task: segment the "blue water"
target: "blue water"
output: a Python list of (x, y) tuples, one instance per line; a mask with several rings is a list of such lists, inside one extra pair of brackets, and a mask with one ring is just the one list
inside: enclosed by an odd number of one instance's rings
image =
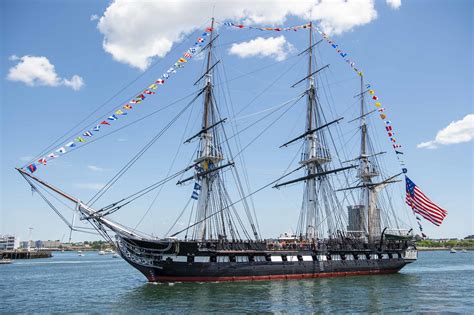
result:
[(85, 257), (78, 257), (76, 253), (57, 253), (51, 259), (19, 260), (10, 265), (0, 265), (0, 313), (72, 312), (117, 313), (205, 313), (209, 312), (230, 313), (242, 312), (303, 313), (313, 312), (324, 313), (342, 313), (435, 312), (474, 313), (474, 252), (451, 254), (447, 252), (421, 252), (417, 262), (404, 268), (399, 274), (370, 276), (299, 280), (227, 283), (193, 283), (155, 284), (147, 283), (144, 277), (120, 258), (116, 260), (109, 255), (100, 256), (95, 252), (85, 253)]

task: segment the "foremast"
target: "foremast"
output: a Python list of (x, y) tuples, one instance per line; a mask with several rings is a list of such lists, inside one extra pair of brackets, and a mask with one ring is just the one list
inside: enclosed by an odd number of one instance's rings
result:
[[(198, 81), (204, 78), (204, 86), (202, 92), (204, 96), (203, 104), (202, 125), (199, 135), (199, 147), (197, 157), (194, 161), (196, 168), (195, 177), (198, 181), (195, 185), (200, 191), (195, 213), (195, 225), (192, 234), (192, 239), (199, 241), (210, 240), (237, 240), (253, 238), (247, 231), (238, 215), (229, 195), (223, 176), (223, 169), (234, 166), (232, 153), (229, 148), (228, 157), (224, 156), (222, 144), (228, 142), (222, 125), (227, 119), (221, 117), (216, 98), (213, 89), (213, 73), (219, 61), (213, 60), (214, 41), (219, 35), (215, 36), (214, 27), (214, 18), (212, 18), (209, 42), (207, 46), (206, 70)], [(254, 239), (258, 239), (258, 234), (250, 212), (246, 210)], [(239, 192), (243, 191), (236, 168), (232, 168), (231, 171)], [(248, 206), (244, 200), (244, 207)], [(227, 159), (226, 163), (222, 162)]]
[[(202, 125), (198, 156), (195, 162), (205, 172), (213, 168), (218, 167), (220, 162), (224, 159), (222, 152), (216, 147), (212, 131), (209, 127), (212, 123), (211, 119), (213, 114), (212, 99), (213, 95), (213, 91), (211, 65), (212, 53), (214, 34), (214, 18), (212, 18), (211, 26), (210, 39), (208, 46), (206, 71), (204, 75), (205, 79), (203, 111)], [(212, 173), (202, 176), (200, 184), (201, 188), (200, 197), (198, 201), (196, 218), (197, 222), (202, 221), (196, 228), (194, 238), (198, 240), (204, 240), (206, 237), (207, 222), (206, 218), (210, 213), (210, 195), (212, 192), (212, 187), (215, 177)], [(225, 235), (225, 226), (223, 223), (222, 228)]]
[(318, 193), (325, 184), (326, 177), (317, 177), (317, 173), (324, 173), (325, 169), (325, 164), (331, 161), (329, 150), (326, 147), (323, 135), (315, 130), (321, 127), (321, 118), (319, 116), (316, 91), (315, 76), (313, 57), (313, 31), (312, 22), (310, 22), (309, 33), (308, 64), (307, 87), (307, 103), (305, 129), (306, 134), (304, 141), (304, 147), (302, 157), (300, 164), (304, 166), (308, 179), (304, 183), (304, 190), (302, 207), (302, 211), (300, 217), (300, 234), (304, 233), (305, 239), (314, 241), (317, 238), (322, 236), (321, 229), (322, 215), (323, 213), (321, 203), (327, 202), (326, 197)]

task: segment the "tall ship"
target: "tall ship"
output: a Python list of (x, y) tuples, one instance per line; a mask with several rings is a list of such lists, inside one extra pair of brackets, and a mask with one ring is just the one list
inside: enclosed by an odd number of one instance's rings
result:
[[(406, 265), (417, 261), (417, 251), (414, 243), (413, 230), (409, 227), (402, 228), (397, 218), (402, 209), (394, 209), (386, 186), (400, 182), (404, 172), (389, 174), (382, 172), (381, 162), (385, 152), (375, 152), (368, 126), (368, 117), (374, 113), (368, 109), (368, 98), (373, 95), (360, 74), (360, 88), (355, 93), (357, 113), (349, 123), (354, 124), (358, 134), (353, 140), (359, 148), (352, 158), (344, 161), (339, 158), (338, 150), (344, 150), (347, 140), (337, 142), (333, 131), (344, 118), (340, 117), (330, 120), (318, 84), (320, 75), (328, 66), (321, 66), (315, 48), (323, 40), (311, 22), (297, 29), (308, 34), (308, 46), (297, 55), (304, 63), (305, 76), (294, 84), (295, 98), (281, 105), (267, 109), (267, 113), (276, 113), (290, 103), (304, 109), (294, 138), (281, 139), (281, 151), (298, 147), (296, 158), (288, 167), (282, 166), (283, 173), (261, 187), (250, 189), (249, 179), (241, 153), (261, 134), (259, 133), (246, 144), (235, 141), (239, 133), (258, 124), (259, 120), (239, 130), (234, 125), (229, 129), (223, 103), (218, 102), (219, 88), (223, 85), (216, 82), (216, 72), (222, 64), (216, 53), (219, 35), (213, 18), (212, 23), (191, 47), (170, 70), (112, 116), (73, 141), (34, 163), (17, 169), (34, 190), (60, 215), (60, 211), (51, 197), (64, 199), (75, 212), (72, 223), (62, 216), (71, 230), (97, 233), (116, 247), (123, 259), (139, 271), (151, 282), (184, 282), (295, 279), (396, 273)], [(196, 88), (192, 101), (182, 110), (177, 112), (177, 118), (192, 105), (201, 111), (192, 117), (200, 120), (200, 127), (183, 142), (197, 147), (188, 165), (145, 187), (130, 185), (125, 197), (102, 207), (95, 206), (97, 201), (165, 132), (161, 130), (87, 203), (33, 174), (37, 168), (80, 145), (101, 128), (101, 132), (126, 111), (150, 96), (177, 72), (196, 54), (202, 55), (203, 71), (197, 75)], [(185, 204), (183, 210), (176, 213), (176, 222), (162, 238), (148, 234), (113, 220), (113, 213), (126, 208), (132, 209), (134, 201), (167, 184), (193, 190), (189, 200), (175, 200)], [(286, 196), (301, 204), (299, 209), (287, 210), (294, 221), (287, 224), (295, 227), (293, 231), (271, 239), (263, 238), (252, 197), (259, 196), (262, 190), (286, 190), (288, 186), (301, 187), (302, 194)], [(90, 228), (80, 228), (73, 223), (77, 219), (90, 223)], [(177, 220), (186, 221), (185, 228), (177, 228)], [(265, 125), (264, 132), (271, 128), (272, 123)]]

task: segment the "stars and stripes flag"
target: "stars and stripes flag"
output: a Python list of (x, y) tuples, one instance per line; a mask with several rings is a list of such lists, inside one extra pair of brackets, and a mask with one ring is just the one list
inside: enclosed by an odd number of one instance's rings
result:
[(418, 187), (416, 184), (407, 177), (406, 178), (406, 203), (411, 207), (414, 212), (437, 226), (440, 226), (447, 214), (447, 211), (441, 208), (430, 200)]

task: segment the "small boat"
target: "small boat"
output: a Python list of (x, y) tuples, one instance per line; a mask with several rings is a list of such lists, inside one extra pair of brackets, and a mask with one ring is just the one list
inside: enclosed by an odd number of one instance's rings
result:
[(462, 253), (467, 253), (467, 250), (466, 249), (462, 249)]
[(0, 265), (3, 264), (9, 264), (13, 263), (13, 260), (9, 259), (0, 259)]
[(453, 248), (451, 248), (450, 253), (457, 253), (457, 251)]
[(80, 249), (78, 252), (77, 252), (79, 257), (85, 256), (84, 255)]
[(112, 255), (112, 258), (118, 258), (121, 256), (119, 254), (115, 253)]
[(105, 255), (105, 251), (102, 251), (102, 250), (97, 253), (100, 255)]

